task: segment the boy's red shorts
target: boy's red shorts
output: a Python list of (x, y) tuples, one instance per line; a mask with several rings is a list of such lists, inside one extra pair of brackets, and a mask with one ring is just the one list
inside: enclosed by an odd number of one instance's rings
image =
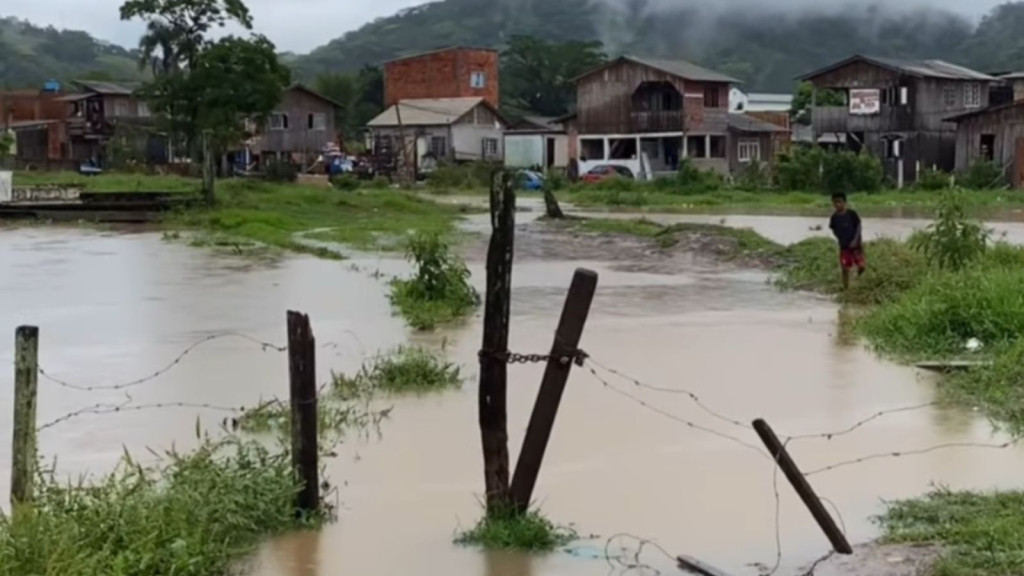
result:
[(860, 248), (853, 249), (840, 249), (840, 264), (845, 269), (851, 269), (853, 268), (862, 269), (866, 268), (866, 263), (863, 251), (864, 250)]

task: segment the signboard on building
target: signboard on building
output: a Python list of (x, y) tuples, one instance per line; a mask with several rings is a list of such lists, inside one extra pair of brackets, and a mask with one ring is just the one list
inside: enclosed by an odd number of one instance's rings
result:
[(850, 97), (849, 109), (851, 115), (871, 115), (880, 113), (880, 91), (876, 89), (851, 89), (849, 93)]

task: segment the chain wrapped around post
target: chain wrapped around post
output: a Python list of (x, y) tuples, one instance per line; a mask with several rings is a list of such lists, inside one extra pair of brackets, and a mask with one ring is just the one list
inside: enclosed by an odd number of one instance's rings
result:
[[(518, 364), (532, 364), (545, 363), (551, 360), (553, 356), (549, 354), (524, 354), (511, 352), (507, 351), (503, 352), (493, 352), (481, 350), (478, 355), (482, 358), (489, 357), (511, 365)], [(559, 362), (564, 365), (571, 362), (581, 367), (589, 356), (585, 351), (577, 349), (570, 355), (562, 356), (558, 358)]]

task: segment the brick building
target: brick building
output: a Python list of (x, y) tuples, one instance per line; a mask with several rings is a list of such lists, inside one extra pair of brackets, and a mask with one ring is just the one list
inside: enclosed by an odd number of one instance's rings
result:
[(393, 107), (399, 100), (454, 98), (482, 98), (495, 109), (500, 108), (499, 75), (499, 54), (496, 50), (461, 47), (453, 47), (391, 60), (384, 65), (385, 108)]

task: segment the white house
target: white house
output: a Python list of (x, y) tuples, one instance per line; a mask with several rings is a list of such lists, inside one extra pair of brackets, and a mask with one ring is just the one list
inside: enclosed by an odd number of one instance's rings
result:
[(368, 123), (369, 135), (368, 147), (376, 154), (386, 150), (395, 153), (397, 164), (412, 161), (417, 174), (429, 172), (440, 162), (481, 161), (501, 161), (504, 156), (503, 134), (506, 123), (496, 109), (484, 99), (479, 97), (406, 99), (387, 109)]
[(569, 161), (569, 138), (563, 126), (553, 118), (529, 116), (517, 122), (510, 124), (505, 134), (505, 166), (515, 168), (530, 168), (539, 167), (544, 171), (567, 168)]

